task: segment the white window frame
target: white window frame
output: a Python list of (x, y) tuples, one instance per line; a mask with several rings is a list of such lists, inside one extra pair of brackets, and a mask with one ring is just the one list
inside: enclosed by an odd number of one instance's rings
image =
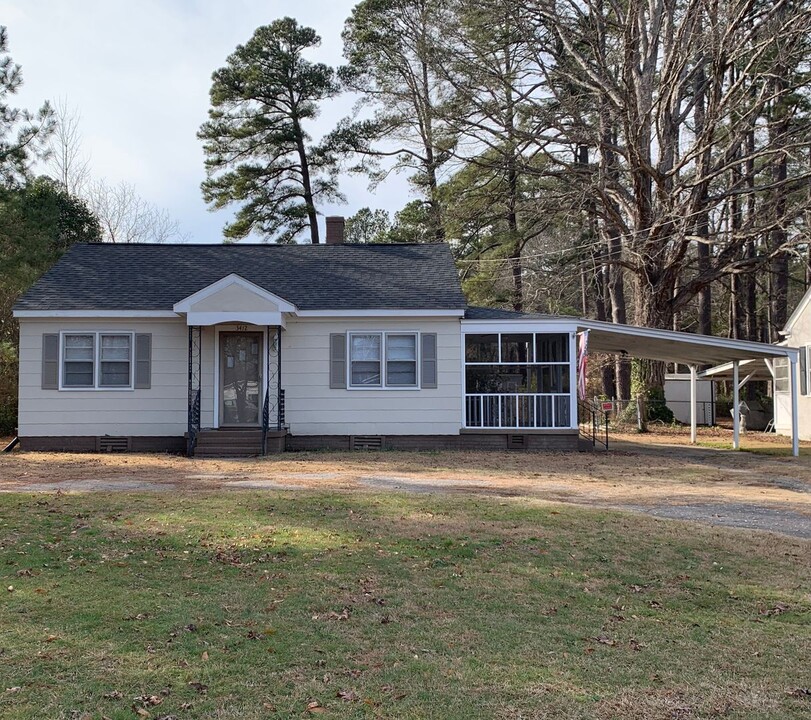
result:
[[(347, 390), (356, 391), (413, 391), (421, 389), (421, 354), (420, 331), (406, 329), (400, 330), (351, 330), (346, 333), (347, 340), (346, 385)], [(352, 385), (352, 336), (377, 335), (381, 337), (380, 384), (376, 385)], [(415, 383), (411, 385), (389, 385), (387, 376), (388, 362), (387, 355), (388, 339), (389, 335), (398, 336), (413, 336), (415, 340)]]
[[(479, 430), (511, 430), (551, 432), (577, 428), (576, 367), (576, 352), (575, 335), (570, 331), (555, 329), (516, 328), (508, 330), (479, 327), (463, 332), (462, 337), (461, 381), (463, 398), (462, 417), (462, 427), (466, 429)], [(467, 389), (467, 367), (478, 367), (509, 366), (518, 365), (532, 367), (550, 367), (555, 366), (568, 367), (569, 390), (565, 392), (507, 393), (469, 393)], [(567, 397), (569, 403), (568, 412), (570, 421), (568, 425), (557, 422), (552, 426), (528, 425), (506, 425), (501, 422), (501, 402), (505, 397), (516, 398), (516, 409), (518, 398), (538, 398), (545, 397), (560, 398)], [(468, 404), (471, 398), (498, 397), (498, 410), (499, 422), (497, 426), (489, 425), (467, 425)], [(497, 339), (497, 360), (493, 362), (475, 362), (467, 360), (467, 337), (471, 335), (494, 335)], [(537, 361), (537, 335), (559, 335), (567, 338), (567, 350), (569, 358), (567, 361)], [(532, 335), (532, 360), (523, 362), (509, 361), (503, 358), (502, 338), (506, 335)], [(557, 421), (557, 411), (553, 408), (554, 417)], [(553, 407), (556, 401), (552, 399)]]
[[(773, 380), (773, 391), (775, 395), (780, 394), (790, 394), (790, 364), (787, 357), (779, 357), (774, 359), (773, 366), (774, 375)], [(784, 389), (779, 389), (777, 373), (778, 368), (782, 369), (785, 368), (785, 377), (779, 380), (785, 380), (786, 385)]]
[[(59, 354), (59, 380), (58, 387), (60, 391), (72, 392), (76, 391), (95, 392), (128, 392), (134, 390), (134, 374), (135, 332), (128, 330), (87, 330), (78, 329), (60, 331)], [(93, 386), (64, 386), (65, 342), (65, 337), (74, 335), (93, 336), (94, 342), (93, 365)], [(130, 336), (129, 383), (125, 386), (101, 386), (101, 337), (110, 335)]]
[[(806, 355), (806, 390), (805, 397), (811, 397), (811, 344), (807, 344), (804, 348)], [(797, 367), (800, 368), (799, 358), (798, 360)]]

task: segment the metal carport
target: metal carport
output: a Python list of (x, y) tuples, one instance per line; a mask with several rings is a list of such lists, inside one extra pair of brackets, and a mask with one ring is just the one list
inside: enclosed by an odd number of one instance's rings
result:
[(739, 391), (748, 378), (741, 382), (740, 378), (741, 366), (748, 367), (754, 361), (763, 361), (767, 367), (775, 358), (787, 358), (790, 364), (790, 387), (792, 414), (792, 452), (795, 457), (799, 454), (798, 413), (796, 369), (799, 353), (797, 348), (674, 331), (648, 328), (578, 318), (578, 331), (589, 331), (588, 343), (589, 351), (619, 354), (624, 356), (678, 363), (689, 366), (691, 381), (691, 442), (695, 445), (697, 428), (697, 410), (696, 393), (698, 370), (700, 366), (729, 364), (732, 372), (733, 398), (733, 448), (740, 449), (740, 404)]

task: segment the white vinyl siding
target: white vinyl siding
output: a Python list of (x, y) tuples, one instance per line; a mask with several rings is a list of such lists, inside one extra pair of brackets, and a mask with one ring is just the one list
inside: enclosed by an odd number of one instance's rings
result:
[[(374, 318), (290, 319), (282, 335), (282, 386), (286, 392), (286, 420), (295, 435), (399, 434), (404, 435), (458, 434), (461, 423), (461, 340), (459, 319), (406, 318), (402, 320)], [(183, 319), (91, 319), (20, 320), (20, 398), (19, 431), (20, 436), (182, 436), (187, 430), (188, 328)], [(84, 388), (61, 392), (41, 389), (43, 333), (108, 334), (150, 333), (152, 337), (151, 387), (130, 392), (115, 392)], [(353, 392), (329, 388), (329, 333), (378, 332), (406, 335), (420, 332), (437, 333), (437, 389), (381, 388)], [(215, 327), (204, 327), (202, 337), (201, 426), (214, 427)], [(232, 329), (236, 326), (222, 325), (219, 329)]]
[[(19, 433), (21, 437), (44, 436), (181, 436), (186, 432), (187, 424), (188, 329), (182, 319), (61, 319), (43, 320), (22, 318), (20, 322)], [(152, 335), (151, 370), (151, 388), (123, 392), (119, 389), (73, 388), (64, 391), (42, 390), (42, 337), (49, 333), (64, 335), (110, 335), (115, 336), (148, 333)], [(63, 371), (63, 354), (60, 341), (60, 375)]]
[[(460, 434), (462, 406), (460, 322), (458, 318), (367, 318), (291, 319), (282, 335), (282, 386), (285, 390), (286, 421), (293, 435), (441, 435)], [(437, 333), (437, 387), (415, 391), (414, 387), (381, 386), (361, 390), (329, 388), (330, 333), (372, 335), (376, 334), (419, 337), (420, 333)], [(382, 357), (386, 357), (384, 340)], [(347, 361), (350, 351), (347, 342)]]

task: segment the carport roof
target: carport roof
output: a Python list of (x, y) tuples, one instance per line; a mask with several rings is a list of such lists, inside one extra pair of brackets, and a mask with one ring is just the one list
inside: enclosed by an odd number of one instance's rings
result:
[(577, 320), (578, 330), (589, 329), (589, 349), (593, 351), (626, 354), (630, 357), (642, 358), (693, 365), (721, 364), (738, 360), (769, 359), (796, 356), (798, 352), (796, 348), (675, 331), (647, 328), (589, 320)]
[(631, 357), (673, 362), (688, 365), (717, 365), (734, 361), (769, 359), (796, 356), (798, 352), (796, 348), (677, 331), (657, 329), (572, 317), (558, 316), (470, 307), (466, 312), (465, 321), (469, 323), (493, 325), (494, 329), (505, 324), (525, 326), (536, 324), (540, 326), (551, 320), (570, 322), (579, 330), (589, 330), (589, 351), (594, 352), (616, 353)]

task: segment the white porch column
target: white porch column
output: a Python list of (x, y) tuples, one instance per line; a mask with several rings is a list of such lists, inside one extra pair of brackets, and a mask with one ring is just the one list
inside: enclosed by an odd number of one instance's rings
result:
[(697, 441), (697, 370), (695, 365), (690, 365), (690, 414), (691, 436), (691, 444), (695, 445)]
[(740, 425), (739, 378), (739, 361), (734, 359), (733, 364), (733, 450), (740, 450)]
[(789, 358), (791, 404), (792, 440), (792, 453), (796, 458), (799, 454), (799, 439), (798, 416), (797, 376), (797, 360), (794, 356)]

